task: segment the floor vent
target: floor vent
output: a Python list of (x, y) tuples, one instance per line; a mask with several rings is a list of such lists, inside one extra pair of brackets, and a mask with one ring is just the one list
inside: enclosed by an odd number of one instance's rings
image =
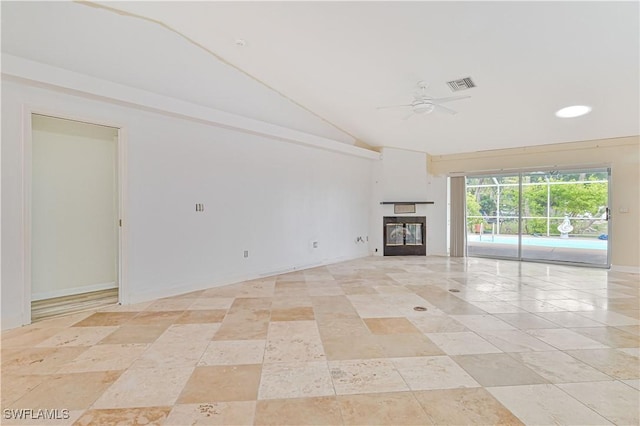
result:
[(477, 86), (475, 84), (472, 80), (470, 76), (465, 78), (459, 79), (458, 80), (448, 81), (447, 83), (451, 90), (455, 92), (457, 91), (466, 90)]

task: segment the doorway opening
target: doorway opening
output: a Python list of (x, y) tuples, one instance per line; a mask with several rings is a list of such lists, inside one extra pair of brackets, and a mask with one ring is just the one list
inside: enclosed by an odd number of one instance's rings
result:
[(610, 168), (595, 168), (591, 169), (538, 171), (507, 174), (495, 174), (468, 176), (466, 182), (467, 254), (471, 256), (568, 263), (579, 265), (602, 267), (610, 267), (609, 238), (609, 194)]
[(32, 322), (56, 316), (119, 303), (120, 213), (118, 154), (118, 142), (119, 132), (117, 128), (42, 115), (33, 113), (31, 119), (30, 244), (28, 275)]

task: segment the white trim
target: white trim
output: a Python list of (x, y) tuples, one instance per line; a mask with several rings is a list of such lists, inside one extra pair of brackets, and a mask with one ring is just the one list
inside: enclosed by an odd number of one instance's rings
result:
[(23, 308), (21, 325), (31, 324), (32, 285), (31, 278), (31, 234), (32, 160), (32, 115), (36, 114), (68, 120), (110, 127), (118, 129), (118, 138), (116, 142), (117, 156), (116, 164), (118, 177), (117, 187), (119, 202), (118, 208), (119, 216), (123, 222), (123, 226), (119, 228), (117, 260), (118, 264), (116, 282), (119, 289), (119, 300), (120, 304), (129, 290), (127, 268), (127, 247), (128, 228), (126, 228), (127, 197), (126, 184), (127, 173), (126, 169), (127, 159), (127, 134), (126, 127), (120, 124), (52, 109), (23, 104), (22, 109), (23, 132), (22, 137), (22, 152), (23, 172), (22, 177), (23, 209), (23, 265), (24, 287), (22, 304)]
[(613, 272), (618, 272), (634, 274), (640, 274), (640, 266), (630, 266), (612, 265), (610, 269)]
[(22, 179), (23, 209), (23, 219), (22, 223), (23, 235), (23, 250), (22, 263), (24, 284), (23, 283), (22, 318), (21, 325), (31, 324), (31, 293), (32, 289), (31, 280), (31, 206), (32, 192), (31, 188), (32, 174), (32, 112), (30, 108), (23, 104), (22, 111), (22, 120), (23, 124), (21, 153), (22, 157), (23, 169)]
[(114, 103), (123, 103), (130, 107), (136, 107), (175, 117), (194, 120), (207, 124), (274, 139), (308, 146), (373, 160), (381, 159), (380, 153), (362, 148), (346, 143), (230, 113), (215, 109), (198, 105), (182, 100), (161, 95), (55, 67), (8, 54), (2, 53), (2, 74), (23, 81), (51, 86), (57, 89)]
[(108, 283), (104, 283), (71, 288), (63, 289), (47, 292), (35, 294), (31, 296), (32, 301), (35, 301), (53, 298), (75, 295), (91, 292), (110, 289), (117, 288), (117, 282), (110, 282)]

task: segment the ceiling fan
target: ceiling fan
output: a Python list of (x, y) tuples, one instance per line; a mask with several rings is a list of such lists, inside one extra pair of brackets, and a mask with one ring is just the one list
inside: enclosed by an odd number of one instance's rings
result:
[(378, 109), (400, 108), (405, 107), (410, 107), (412, 111), (405, 119), (405, 120), (414, 115), (424, 115), (432, 113), (435, 109), (452, 115), (454, 115), (458, 112), (441, 104), (471, 97), (469, 96), (456, 96), (440, 98), (434, 98), (426, 93), (428, 86), (424, 81), (419, 81), (417, 84), (419, 90), (414, 93), (414, 101), (410, 104), (387, 106), (378, 107)]

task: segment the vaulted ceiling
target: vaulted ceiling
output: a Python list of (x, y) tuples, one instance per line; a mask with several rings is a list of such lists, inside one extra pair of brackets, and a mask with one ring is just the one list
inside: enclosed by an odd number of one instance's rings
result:
[[(2, 52), (183, 100), (353, 144), (360, 141), (371, 146), (388, 146), (427, 152), (433, 155), (636, 135), (640, 133), (640, 3), (636, 2), (181, 2), (2, 2)], [(427, 82), (429, 94), (437, 98), (466, 94), (469, 98), (444, 104), (458, 112), (454, 115), (437, 110), (429, 114), (408, 116), (412, 108), (378, 109), (382, 106), (412, 103), (417, 81)], [(560, 120), (553, 114), (561, 107), (580, 104), (592, 107), (590, 115)], [(454, 94), (445, 82), (471, 76), (477, 87)]]

